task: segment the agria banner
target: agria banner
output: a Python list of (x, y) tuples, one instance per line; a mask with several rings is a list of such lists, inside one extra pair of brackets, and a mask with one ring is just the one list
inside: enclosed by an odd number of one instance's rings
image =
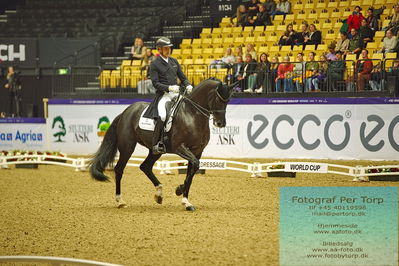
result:
[[(324, 159), (352, 159), (399, 160), (399, 99), (393, 98), (363, 98), (359, 99), (339, 98), (299, 98), (291, 99), (253, 98), (251, 99), (232, 99), (227, 109), (227, 126), (223, 128), (215, 128), (210, 120), (211, 138), (202, 156), (224, 158), (301, 158)], [(131, 103), (144, 99), (126, 100), (116, 100), (51, 100), (49, 107), (49, 117), (47, 124), (51, 149), (76, 154), (87, 154), (97, 151), (101, 134), (101, 128), (104, 123), (109, 123)], [(142, 147), (137, 147), (135, 155), (147, 155), (147, 150)]]
[(37, 150), (41, 151), (46, 150), (46, 120), (42, 118), (5, 118), (0, 120), (0, 150)]

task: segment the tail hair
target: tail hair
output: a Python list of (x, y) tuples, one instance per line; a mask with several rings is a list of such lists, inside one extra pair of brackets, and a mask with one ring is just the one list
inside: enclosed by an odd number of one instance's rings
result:
[(98, 150), (94, 155), (90, 162), (89, 168), (91, 176), (96, 180), (104, 182), (105, 181), (109, 181), (109, 177), (108, 177), (103, 173), (106, 167), (112, 163), (116, 155), (117, 151), (117, 125), (120, 119), (121, 115), (118, 115), (113, 121), (107, 131), (102, 142)]

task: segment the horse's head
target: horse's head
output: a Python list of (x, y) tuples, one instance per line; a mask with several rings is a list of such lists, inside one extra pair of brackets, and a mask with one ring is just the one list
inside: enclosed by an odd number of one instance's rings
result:
[(196, 87), (188, 98), (191, 103), (197, 111), (208, 117), (213, 116), (213, 124), (217, 127), (226, 127), (226, 108), (231, 96), (233, 87), (238, 83), (227, 86), (229, 85), (223, 83), (219, 80), (215, 78), (211, 78), (202, 82)]
[(233, 88), (235, 84), (229, 86), (225, 83), (219, 82), (219, 83), (216, 89), (211, 91), (214, 92), (210, 94), (209, 105), (210, 111), (213, 116), (213, 122), (214, 126), (219, 127), (221, 128), (226, 126), (226, 108), (231, 96), (232, 92), (232, 88)]

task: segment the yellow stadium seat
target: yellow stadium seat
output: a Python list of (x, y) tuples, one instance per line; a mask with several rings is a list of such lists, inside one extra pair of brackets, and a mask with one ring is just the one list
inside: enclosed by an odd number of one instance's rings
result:
[(276, 30), (276, 26), (274, 25), (269, 25), (265, 27), (265, 31), (268, 36), (270, 33), (275, 31)]
[(202, 43), (203, 48), (206, 48), (212, 46), (211, 43), (212, 45), (212, 39), (210, 38), (206, 38), (208, 39), (204, 39), (203, 38)]
[(100, 75), (100, 86), (101, 88), (105, 88), (110, 87), (111, 71), (109, 70), (102, 70), (101, 74)]
[(244, 43), (244, 37), (237, 37), (235, 38), (234, 39), (234, 45), (236, 46), (245, 44)]
[(376, 50), (377, 48), (377, 43), (375, 42), (368, 42), (366, 48), (369, 50)]
[(211, 36), (212, 34), (212, 38), (217, 38), (222, 36), (222, 28), (213, 28), (212, 32)]
[(279, 23), (283, 21), (284, 19), (284, 15), (276, 15), (274, 18), (274, 22), (278, 22)]
[(294, 11), (298, 11), (303, 10), (304, 4), (302, 2), (298, 2), (293, 5), (293, 9)]
[(193, 39), (192, 42), (191, 46), (193, 49), (197, 48), (201, 48), (202, 44), (202, 39)]
[(274, 46), (269, 47), (269, 53), (278, 53), (280, 49), (280, 47), (276, 45)]
[(121, 83), (121, 75), (120, 70), (112, 70), (110, 80), (110, 86), (113, 88), (120, 87)]
[(287, 27), (287, 25), (277, 25), (276, 30), (276, 32), (281, 33), (285, 31)]
[(260, 32), (264, 32), (264, 26), (255, 26), (255, 27), (253, 31), (255, 33)]
[(292, 23), (295, 19), (295, 15), (293, 14), (287, 14), (284, 21), (286, 24)]
[(303, 13), (298, 13), (296, 16), (296, 20), (298, 21), (302, 21), (307, 19), (307, 15)]
[(141, 66), (142, 62), (141, 60), (132, 60), (132, 62), (131, 66)]
[(326, 9), (324, 10), (323, 11), (319, 13), (319, 19), (329, 19), (330, 17), (330, 12)]
[(315, 51), (316, 50), (316, 46), (314, 45), (306, 45), (305, 49), (303, 50), (311, 52), (309, 51)]
[(180, 48), (183, 49), (187, 48), (191, 45), (192, 39), (183, 39), (181, 45), (180, 43)]
[(284, 45), (286, 46), (282, 46), (280, 50), (282, 52), (287, 52), (285, 53), (290, 52), (291, 52), (291, 46), (289, 45)]
[(356, 6), (361, 6), (362, 4), (360, 0), (352, 0), (350, 6), (354, 8)]
[(181, 49), (173, 49), (172, 52), (173, 57), (174, 56), (181, 55)]
[(268, 46), (274, 46), (272, 45), (277, 44), (278, 40), (279, 37), (275, 36), (271, 36), (267, 37), (267, 38), (266, 42)]
[(211, 37), (212, 28), (203, 28), (200, 34), (200, 38), (207, 38)]
[(247, 36), (249, 37), (245, 37), (245, 44), (251, 43), (252, 44), (256, 43), (255, 42), (255, 37), (251, 36)]
[(323, 51), (321, 52), (326, 51), (327, 51), (327, 44), (321, 44), (317, 45), (317, 51)]
[(224, 47), (229, 47), (233, 45), (234, 41), (235, 40), (231, 37), (227, 38), (224, 38), (223, 41)]
[(396, 59), (397, 57), (397, 53), (395, 52), (390, 52), (392, 53), (387, 53), (385, 56), (386, 59)]
[(334, 2), (330, 1), (327, 5), (328, 8), (337, 8), (338, 6), (338, 2)]
[(261, 44), (265, 44), (266, 42), (266, 38), (268, 37), (264, 36), (259, 36), (255, 39), (255, 43), (260, 45)]
[(315, 5), (315, 3), (311, 1), (310, 1), (306, 3), (305, 2), (304, 8), (305, 10), (309, 10), (314, 9)]
[(214, 47), (221, 45), (222, 45), (223, 41), (223, 39), (221, 38), (213, 38), (212, 41), (212, 45), (213, 43)]
[(231, 22), (230, 17), (223, 17), (220, 23), (219, 24), (220, 27), (230, 27), (232, 25)]
[(338, 5), (340, 9), (341, 7), (341, 9), (344, 8), (349, 7), (350, 5), (350, 4), (349, 0), (341, 0)]
[(203, 51), (204, 56), (205, 55), (209, 55), (213, 53), (213, 48), (204, 48)]
[(218, 57), (222, 57), (224, 54), (224, 50), (226, 49), (222, 48), (214, 48), (213, 53), (214, 55)]
[(122, 67), (125, 66), (130, 66), (132, 62), (132, 60), (123, 60), (121, 65)]
[(226, 28), (222, 28), (222, 34), (223, 36), (227, 36), (231, 34), (232, 33), (232, 29), (234, 28), (231, 27), (224, 27)]
[(260, 46), (257, 50), (258, 54), (267, 53), (268, 53), (269, 50), (267, 46)]
[(373, 65), (377, 65), (381, 63), (384, 58), (384, 54), (382, 53), (374, 53), (371, 58), (373, 61), (372, 60), (373, 64)]

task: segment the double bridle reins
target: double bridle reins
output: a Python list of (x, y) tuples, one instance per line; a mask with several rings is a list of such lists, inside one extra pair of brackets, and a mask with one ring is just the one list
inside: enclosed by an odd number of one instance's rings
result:
[[(185, 96), (183, 96), (183, 100), (186, 100), (194, 106), (194, 108), (198, 110), (198, 111), (209, 119), (211, 118), (209, 117), (215, 113), (224, 113), (227, 111), (225, 110), (209, 110), (203, 107), (189, 98)], [(219, 94), (218, 90), (216, 90), (216, 94), (220, 100), (226, 103), (230, 100), (230, 97), (226, 99), (225, 99)]]

